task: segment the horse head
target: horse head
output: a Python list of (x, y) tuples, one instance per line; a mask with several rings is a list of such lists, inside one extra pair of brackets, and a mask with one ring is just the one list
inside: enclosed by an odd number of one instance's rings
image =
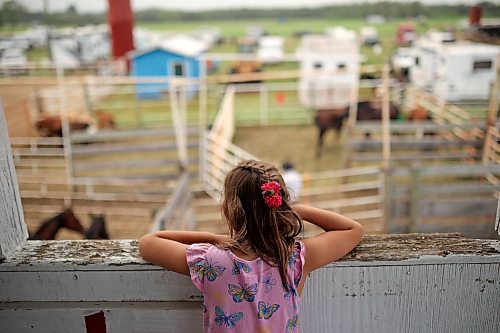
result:
[(61, 120), (59, 116), (47, 116), (42, 117), (36, 121), (35, 126), (41, 135), (45, 137), (53, 137), (62, 136), (62, 127)]
[(78, 219), (75, 215), (71, 207), (68, 207), (63, 213), (63, 218), (64, 216), (62, 227), (68, 228), (68, 229), (76, 231), (84, 235), (85, 231), (85, 230)]
[(108, 112), (98, 111), (96, 114), (97, 118), (98, 128), (101, 129), (106, 129), (106, 128), (110, 129), (114, 129), (115, 127), (115, 123), (114, 116), (113, 114)]
[(33, 235), (28, 238), (31, 240), (50, 240), (54, 239), (60, 228), (67, 228), (78, 232), (82, 234), (84, 233), (84, 229), (74, 214), (71, 208), (67, 208), (62, 212), (43, 222)]
[(85, 239), (109, 239), (109, 235), (106, 229), (106, 226), (105, 219), (104, 215), (94, 215), (90, 214), (92, 221), (90, 228), (85, 232)]

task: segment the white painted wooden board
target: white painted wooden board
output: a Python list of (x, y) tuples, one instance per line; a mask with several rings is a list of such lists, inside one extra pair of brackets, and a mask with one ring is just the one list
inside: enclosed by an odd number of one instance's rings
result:
[(53, 303), (51, 307), (38, 307), (32, 303), (29, 307), (19, 306), (15, 308), (3, 309), (0, 313), (1, 332), (48, 332), (53, 333), (86, 332), (85, 317), (100, 311), (103, 309), (107, 333), (150, 333), (189, 332), (193, 333), (202, 332), (202, 308), (201, 303), (196, 303), (185, 306), (169, 306), (161, 303), (147, 304), (130, 303), (115, 305), (109, 303), (93, 304), (59, 304)]
[(499, 308), (500, 302), (500, 264), (464, 264), (416, 265), (353, 267), (330, 267), (313, 273), (303, 295), (303, 305), (301, 315), (304, 332), (419, 332), (497, 332), (500, 322)]
[(28, 232), (24, 220), (18, 184), (7, 129), (6, 119), (5, 119), (2, 105), (0, 100), (0, 261), (13, 255), (20, 245), (24, 243), (28, 237)]
[[(500, 242), (493, 240), (472, 240), (455, 234), (367, 235), (361, 245), (351, 254), (339, 261), (312, 273), (302, 296), (301, 332), (495, 332), (500, 324), (499, 302), (500, 298)], [(90, 313), (103, 311), (107, 332), (202, 332), (201, 296), (188, 277), (169, 272), (144, 262), (137, 254), (137, 241), (29, 241), (14, 257), (0, 264), (0, 331), (6, 327), (8, 332), (86, 332), (83, 318)]]

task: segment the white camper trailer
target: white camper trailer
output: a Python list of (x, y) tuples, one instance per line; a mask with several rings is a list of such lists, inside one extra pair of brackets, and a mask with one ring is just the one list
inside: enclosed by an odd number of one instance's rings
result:
[(410, 70), (410, 81), (418, 87), (428, 90), (437, 97), (445, 101), (476, 100), (486, 100), (489, 96), (490, 84), (495, 76), (495, 67), (500, 50), (499, 46), (467, 42), (463, 41), (457, 42), (443, 42), (427, 39), (416, 42), (415, 48), (415, 64)]
[(284, 38), (281, 36), (261, 36), (258, 41), (258, 45), (257, 56), (258, 60), (265, 64), (270, 63), (278, 63), (284, 60)]
[(408, 53), (413, 54), (414, 62), (409, 68), (409, 79), (411, 83), (420, 88), (426, 90), (432, 90), (437, 63), (437, 52), (440, 44), (426, 39), (420, 39), (415, 42), (413, 47), (408, 48)]
[(410, 54), (413, 59), (412, 65), (408, 67), (409, 71), (409, 78), (411, 83), (422, 89), (431, 91), (435, 81), (435, 77), (438, 64), (438, 53), (442, 46), (450, 43), (454, 43), (455, 41), (452, 35), (446, 32), (435, 32), (433, 31), (416, 40), (411, 48), (407, 48), (407, 53)]
[(296, 52), (296, 55), (300, 62), (299, 97), (300, 102), (306, 107), (315, 109), (338, 108), (349, 106), (352, 98), (356, 97), (358, 92), (360, 59), (359, 46), (356, 35), (353, 31), (343, 35), (339, 30), (330, 29), (325, 35), (304, 35)]
[(443, 48), (438, 54), (438, 62), (435, 80), (432, 91), (435, 96), (446, 101), (473, 100), (487, 100), (490, 93), (490, 84), (495, 78), (496, 63), (500, 54), (500, 46), (481, 44), (470, 44), (468, 45), (450, 45)]

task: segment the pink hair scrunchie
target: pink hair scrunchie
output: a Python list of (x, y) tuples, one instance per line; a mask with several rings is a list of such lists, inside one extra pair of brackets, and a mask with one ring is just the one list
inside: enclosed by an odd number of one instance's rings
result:
[(276, 181), (272, 181), (270, 182), (264, 183), (261, 187), (263, 197), (265, 202), (268, 207), (273, 208), (279, 207), (282, 203), (282, 198), (280, 194), (279, 193), (281, 189), (280, 183)]

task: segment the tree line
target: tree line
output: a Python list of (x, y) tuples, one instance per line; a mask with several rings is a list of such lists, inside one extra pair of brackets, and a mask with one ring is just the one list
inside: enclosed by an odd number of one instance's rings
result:
[[(324, 19), (347, 18), (360, 19), (370, 15), (381, 15), (387, 18), (403, 18), (419, 16), (434, 17), (467, 16), (470, 7), (462, 4), (452, 5), (425, 5), (417, 1), (409, 3), (403, 3), (392, 1), (383, 1), (374, 3), (329, 6), (314, 8), (274, 9), (257, 9), (253, 8), (222, 10), (216, 10), (193, 12), (165, 10), (156, 8), (135, 11), (134, 18), (136, 22), (164, 22), (187, 21), (202, 21), (246, 19), (279, 19), (312, 18)], [(0, 16), (0, 26), (15, 26), (19, 24), (41, 23), (53, 25), (80, 25), (106, 23), (107, 18), (106, 13), (78, 13), (75, 6), (71, 5), (64, 11), (47, 13), (30, 11), (15, 0), (10, 0), (3, 3)], [(483, 16), (488, 17), (500, 17), (500, 6), (490, 2), (484, 2), (480, 4), (483, 8)]]

